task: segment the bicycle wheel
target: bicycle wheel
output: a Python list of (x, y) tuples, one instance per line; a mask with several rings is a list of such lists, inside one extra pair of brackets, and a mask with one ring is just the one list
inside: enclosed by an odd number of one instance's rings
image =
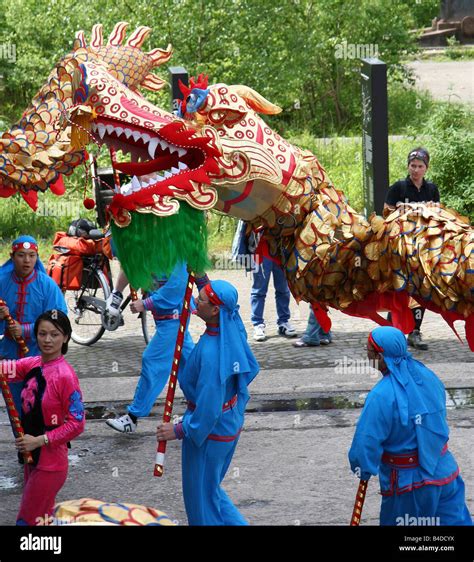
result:
[(154, 335), (156, 327), (155, 326), (155, 322), (153, 316), (151, 312), (145, 310), (145, 311), (141, 312), (140, 315), (142, 327), (143, 336), (147, 345)]
[(95, 270), (88, 280), (87, 286), (83, 285), (78, 291), (66, 291), (64, 295), (68, 309), (68, 315), (71, 322), (72, 330), (72, 340), (81, 345), (89, 346), (97, 342), (101, 337), (105, 331), (102, 324), (101, 312), (105, 306), (105, 302), (110, 293), (110, 287), (107, 278), (101, 270)]

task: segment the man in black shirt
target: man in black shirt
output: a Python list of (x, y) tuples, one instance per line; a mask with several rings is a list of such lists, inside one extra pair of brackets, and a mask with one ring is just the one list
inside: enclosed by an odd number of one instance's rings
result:
[[(386, 198), (384, 208), (384, 216), (395, 210), (398, 204), (421, 202), (435, 204), (440, 202), (440, 197), (438, 187), (433, 183), (427, 182), (424, 178), (428, 168), (430, 157), (428, 151), (421, 146), (412, 150), (408, 156), (408, 175), (404, 180), (400, 180), (394, 183), (389, 189)], [(423, 307), (412, 308), (415, 325), (415, 329), (408, 335), (408, 344), (416, 349), (427, 350), (429, 346), (422, 341), (420, 330), (425, 310)]]

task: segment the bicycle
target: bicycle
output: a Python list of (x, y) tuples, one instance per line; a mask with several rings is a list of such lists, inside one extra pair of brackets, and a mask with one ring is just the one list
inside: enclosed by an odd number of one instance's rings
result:
[[(106, 301), (114, 287), (109, 258), (102, 252), (91, 255), (80, 255), (76, 257), (82, 260), (82, 275), (80, 285), (77, 289), (65, 288), (63, 292), (72, 326), (72, 340), (81, 345), (90, 346), (100, 340), (106, 330), (113, 331), (125, 324), (123, 312), (131, 301), (131, 293), (126, 297), (120, 307), (120, 311), (118, 317), (109, 317), (105, 316), (106, 306)], [(147, 345), (153, 335), (155, 327), (152, 314), (145, 311), (139, 314), (143, 335)], [(106, 239), (104, 235), (100, 230), (90, 231), (88, 239), (95, 242)], [(71, 255), (69, 249), (55, 246), (56, 250), (62, 255)]]

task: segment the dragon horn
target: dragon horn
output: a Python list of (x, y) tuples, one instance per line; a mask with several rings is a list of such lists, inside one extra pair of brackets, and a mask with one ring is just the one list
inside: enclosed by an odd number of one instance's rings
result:
[(153, 66), (156, 67), (168, 62), (172, 55), (172, 47), (169, 43), (166, 49), (155, 48), (146, 54), (150, 57), (154, 64)]
[(76, 32), (74, 44), (74, 50), (78, 50), (76, 49), (81, 47), (84, 48), (88, 47), (87, 46), (86, 40), (85, 37), (84, 32), (85, 31), (81, 30), (77, 32)]
[(130, 46), (136, 48), (140, 48), (150, 33), (152, 29), (146, 26), (139, 26), (133, 33), (126, 42), (126, 46)]
[(103, 46), (103, 28), (102, 24), (95, 24), (92, 29), (91, 38), (91, 47), (96, 48)]
[(118, 22), (115, 26), (108, 39), (107, 46), (121, 46), (122, 43), (125, 37), (126, 31), (128, 24), (127, 22)]

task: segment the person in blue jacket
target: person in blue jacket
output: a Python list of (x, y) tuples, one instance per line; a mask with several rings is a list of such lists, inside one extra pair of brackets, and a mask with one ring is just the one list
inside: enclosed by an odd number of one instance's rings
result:
[(414, 359), (408, 351), (405, 337), (401, 331), (392, 327), (378, 327), (370, 333), (367, 346), (368, 355), (384, 376), (369, 393), (357, 425), (349, 455), (351, 469), (360, 479), (367, 480), (373, 475), (379, 475), (382, 500), (380, 515), (380, 525), (457, 525), (472, 525), (472, 519), (465, 501), (465, 489), (456, 460), (448, 448), (449, 430), (446, 418), (446, 401), (444, 385), (434, 373), (420, 362)]
[[(146, 310), (152, 312), (155, 322), (155, 333), (142, 355), (142, 368), (132, 403), (128, 408), (127, 414), (106, 421), (107, 425), (120, 432), (129, 433), (137, 430), (138, 418), (148, 416), (157, 398), (165, 386), (171, 371), (179, 325), (179, 318), (182, 308), (183, 300), (188, 280), (188, 273), (186, 264), (179, 262), (169, 277), (161, 276), (155, 280), (158, 288), (143, 300), (139, 299), (133, 302), (130, 307), (133, 313), (138, 313)], [(188, 357), (194, 346), (191, 336), (186, 328), (184, 339), (180, 368), (184, 369)], [(196, 281), (203, 282), (207, 282), (207, 277)]]
[(184, 501), (189, 525), (244, 525), (248, 524), (229, 498), (221, 485), (233, 457), (244, 422), (244, 411), (249, 398), (248, 386), (258, 373), (259, 366), (247, 342), (247, 335), (239, 313), (237, 290), (227, 281), (213, 281), (200, 290), (197, 306), (197, 315), (206, 322), (206, 329), (187, 361), (186, 369), (178, 375), (179, 383), (188, 402), (188, 407), (181, 422), (176, 424), (164, 423), (157, 430), (157, 440), (182, 439), (182, 476)]
[[(23, 235), (13, 241), (11, 249), (10, 259), (0, 267), (0, 298), (6, 302), (6, 306), (0, 307), (0, 335), (4, 336), (0, 343), (0, 359), (17, 359), (21, 357), (20, 348), (15, 339), (19, 337), (23, 338), (29, 350), (27, 356), (41, 355), (34, 333), (34, 325), (36, 320), (40, 315), (49, 310), (59, 310), (67, 315), (67, 308), (64, 297), (59, 287), (48, 275), (38, 255), (38, 244), (34, 237)], [(20, 396), (23, 386), (23, 382), (9, 383), (17, 410), (21, 412), (21, 401)], [(9, 313), (15, 321), (15, 326), (9, 327), (4, 319)]]

